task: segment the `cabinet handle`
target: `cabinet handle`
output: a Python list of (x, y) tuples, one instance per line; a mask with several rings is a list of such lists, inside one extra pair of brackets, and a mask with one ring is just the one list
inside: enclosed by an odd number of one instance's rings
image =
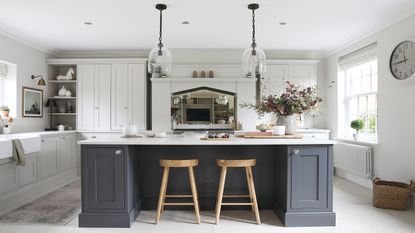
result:
[(99, 109), (99, 107), (95, 107), (95, 109)]
[(96, 136), (91, 136), (91, 139), (96, 139)]
[(115, 153), (115, 155), (119, 155), (123, 152), (120, 150), (116, 150)]
[(45, 140), (43, 139), (41, 139), (41, 142), (45, 142)]
[(66, 137), (62, 137), (62, 139), (66, 139)]
[(295, 149), (294, 152), (294, 154), (299, 154), (301, 152), (297, 149)]
[(123, 108), (127, 110), (128, 108), (129, 107), (125, 107)]

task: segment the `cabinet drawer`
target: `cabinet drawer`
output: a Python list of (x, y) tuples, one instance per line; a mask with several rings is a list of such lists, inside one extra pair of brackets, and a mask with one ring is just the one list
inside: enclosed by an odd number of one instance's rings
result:
[(322, 134), (317, 133), (313, 134), (302, 134), (304, 137), (304, 139), (319, 139), (328, 140), (327, 134)]
[(24, 166), (20, 166), (20, 186), (24, 186), (25, 185), (30, 184), (38, 180), (38, 156), (32, 156), (34, 157), (27, 158), (25, 159), (26, 163), (26, 165)]

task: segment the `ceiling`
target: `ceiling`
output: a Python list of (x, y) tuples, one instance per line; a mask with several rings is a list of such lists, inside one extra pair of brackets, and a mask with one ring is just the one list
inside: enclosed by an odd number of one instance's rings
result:
[[(156, 45), (158, 36), (158, 13), (153, 6), (159, 1), (149, 0), (75, 0), (67, 1), (45, 0), (30, 1), (24, 0), (0, 0), (1, 11), (0, 16), (0, 32), (44, 49), (56, 52), (86, 50), (148, 50)], [(257, 44), (267, 50), (319, 51), (328, 52), (351, 40), (394, 22), (415, 12), (415, 0), (409, 0), (266, 0), (260, 0), (260, 8), (256, 11), (257, 31)], [(164, 0), (168, 7), (164, 14), (164, 44), (170, 48), (229, 48), (236, 49), (249, 47), (251, 35), (251, 13), (246, 7), (252, 1), (240, 0)], [(185, 20), (191, 22), (187, 26), (181, 23)], [(91, 26), (84, 25), (86, 21), (93, 22)], [(282, 27), (279, 22), (288, 22)]]

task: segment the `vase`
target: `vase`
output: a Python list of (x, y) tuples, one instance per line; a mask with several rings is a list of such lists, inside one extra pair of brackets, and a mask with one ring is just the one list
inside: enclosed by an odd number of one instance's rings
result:
[(296, 133), (297, 127), (296, 120), (294, 115), (291, 115), (287, 116), (278, 116), (277, 123), (277, 125), (285, 126), (285, 134), (291, 134), (291, 135)]

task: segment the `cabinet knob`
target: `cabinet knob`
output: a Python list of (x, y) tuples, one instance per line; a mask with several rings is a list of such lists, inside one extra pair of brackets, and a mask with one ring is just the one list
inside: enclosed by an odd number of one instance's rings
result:
[(43, 139), (41, 139), (41, 142), (45, 142), (45, 140)]
[(115, 155), (119, 155), (123, 152), (120, 150), (116, 150), (115, 153)]
[(295, 149), (294, 152), (294, 154), (299, 154), (301, 152), (297, 149)]
[(62, 139), (66, 139), (66, 137), (62, 137)]
[(96, 136), (91, 136), (91, 139), (96, 139)]
[(125, 107), (123, 108), (127, 110), (128, 108), (129, 107)]
[(95, 107), (95, 109), (99, 109), (99, 107)]

